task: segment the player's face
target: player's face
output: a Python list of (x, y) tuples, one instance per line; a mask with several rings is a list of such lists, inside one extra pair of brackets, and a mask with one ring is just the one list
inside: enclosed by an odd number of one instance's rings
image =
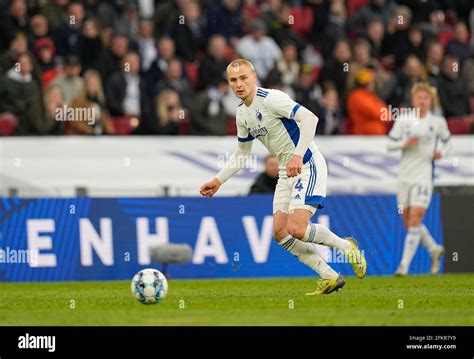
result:
[(253, 96), (256, 90), (256, 75), (248, 66), (244, 65), (232, 67), (228, 70), (228, 80), (234, 94), (238, 97), (244, 101), (250, 97)]
[(413, 101), (413, 106), (418, 109), (422, 112), (426, 112), (429, 111), (432, 105), (432, 99), (431, 95), (427, 92), (422, 90), (420, 90), (414, 93), (412, 103)]

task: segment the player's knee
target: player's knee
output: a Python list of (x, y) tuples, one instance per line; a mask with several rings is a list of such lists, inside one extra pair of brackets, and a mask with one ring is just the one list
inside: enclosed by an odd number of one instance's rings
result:
[(289, 220), (287, 226), (288, 231), (289, 233), (292, 237), (300, 239), (304, 237), (306, 230), (306, 226), (302, 223), (298, 221), (295, 221)]
[(423, 218), (423, 215), (419, 213), (413, 213), (410, 217), (408, 221), (408, 226), (406, 227), (416, 227), (420, 226)]

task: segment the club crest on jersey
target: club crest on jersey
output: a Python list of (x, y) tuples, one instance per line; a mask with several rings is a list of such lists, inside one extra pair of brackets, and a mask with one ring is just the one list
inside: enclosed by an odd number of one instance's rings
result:
[(259, 109), (257, 109), (256, 114), (257, 119), (261, 122), (263, 118), (263, 117)]

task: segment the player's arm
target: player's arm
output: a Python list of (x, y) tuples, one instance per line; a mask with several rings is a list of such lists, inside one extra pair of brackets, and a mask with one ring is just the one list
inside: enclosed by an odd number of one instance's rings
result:
[(267, 99), (266, 103), (271, 112), (280, 117), (283, 117), (298, 122), (300, 133), (299, 139), (292, 157), (287, 164), (287, 175), (290, 177), (296, 176), (301, 173), (303, 162), (303, 158), (305, 154), (312, 142), (314, 137), (318, 121), (318, 117), (307, 109), (294, 101), (289, 98), (291, 97), (280, 91), (274, 91)]
[(389, 139), (387, 143), (387, 149), (390, 151), (400, 150), (401, 149), (411, 147), (416, 147), (418, 144), (418, 137), (411, 137), (407, 139), (404, 132), (403, 123), (404, 119), (399, 119), (395, 121), (395, 122), (391, 130), (388, 135)]
[(252, 144), (254, 138), (249, 134), (247, 129), (237, 121), (238, 135), (238, 147), (234, 153), (230, 157), (223, 167), (213, 179), (203, 184), (200, 189), (200, 194), (207, 197), (212, 197), (217, 192), (221, 185), (237, 173), (240, 169), (244, 167), (249, 155), (251, 154)]
[(437, 147), (433, 155), (434, 159), (440, 159), (450, 153), (452, 149), (452, 144), (450, 140), (451, 138), (451, 134), (448, 127), (445, 119), (441, 117), (441, 124), (438, 131), (438, 136), (440, 140), (440, 144), (438, 145), (437, 143)]

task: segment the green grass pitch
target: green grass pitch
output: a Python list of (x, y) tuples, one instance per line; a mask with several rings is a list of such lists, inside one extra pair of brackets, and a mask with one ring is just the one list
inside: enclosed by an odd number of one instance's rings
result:
[(282, 325), (393, 325), (397, 326), (430, 325), (474, 325), (474, 274), (433, 276), (389, 277), (368, 277), (362, 280), (352, 277), (346, 278), (346, 286), (337, 293), (321, 296), (305, 296), (305, 292), (315, 290), (315, 278), (243, 279), (213, 280), (170, 280), (168, 296), (163, 302), (155, 305), (142, 305), (131, 296), (129, 281), (112, 282), (28, 283), (0, 283), (0, 325), (30, 326), (43, 325), (150, 325), (154, 326), (171, 325)]

